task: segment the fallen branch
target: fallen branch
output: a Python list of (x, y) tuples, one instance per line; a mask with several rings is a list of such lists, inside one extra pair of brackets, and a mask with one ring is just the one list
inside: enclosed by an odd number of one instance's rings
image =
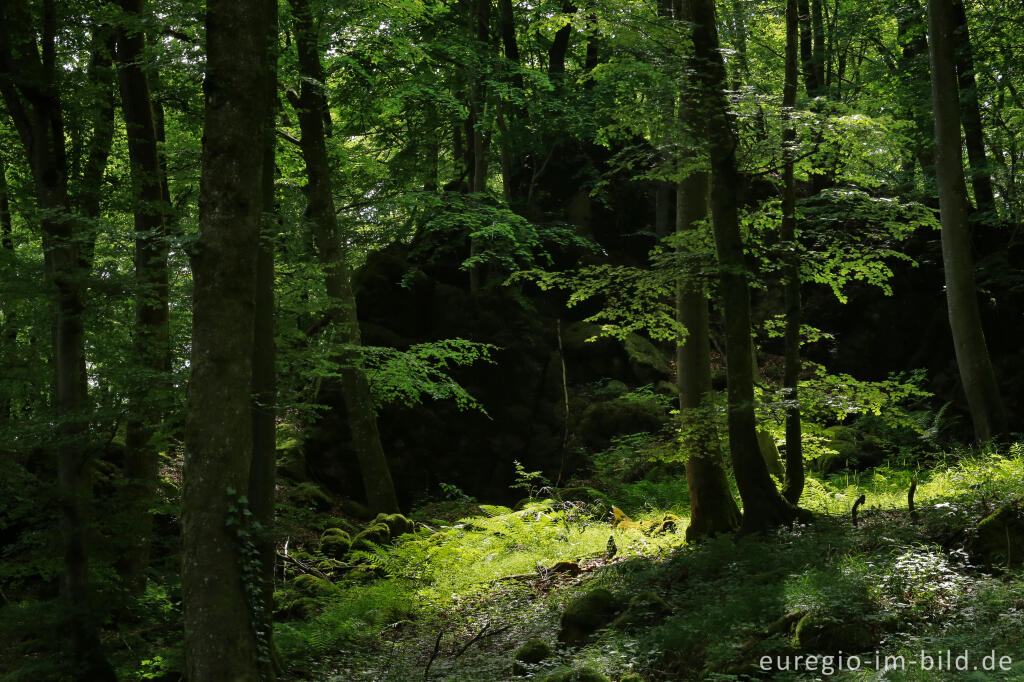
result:
[(488, 622), (481, 631), (467, 642), (453, 657), (456, 659), (462, 656), (468, 649), (471, 646), (478, 641), (486, 637), (490, 637), (501, 633), (511, 628), (511, 624), (492, 631), (488, 632), (489, 626)]
[(330, 581), (331, 580), (327, 575), (315, 568), (307, 565), (289, 555), (278, 552), (276, 556), (285, 561), (292, 563), (305, 573)]
[(426, 665), (424, 673), (424, 679), (426, 682), (429, 678), (430, 669), (434, 661), (437, 657), (440, 649), (441, 640), (445, 631), (443, 629), (438, 631), (438, 634), (435, 640), (433, 650)]

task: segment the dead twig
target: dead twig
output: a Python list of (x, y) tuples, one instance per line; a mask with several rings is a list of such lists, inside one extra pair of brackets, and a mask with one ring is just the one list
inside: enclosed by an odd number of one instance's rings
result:
[(865, 495), (863, 493), (855, 502), (852, 509), (852, 522), (855, 529), (858, 525), (858, 509), (861, 505), (865, 503), (866, 499)]

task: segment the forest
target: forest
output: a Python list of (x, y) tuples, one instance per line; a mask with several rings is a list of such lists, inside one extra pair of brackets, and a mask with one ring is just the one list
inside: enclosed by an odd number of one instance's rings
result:
[(1024, 680), (1024, 431), (1015, 419), (1024, 403), (1024, 248), (1024, 6), (999, 0), (5, 0), (0, 3), (0, 682), (321, 682), (412, 681), (655, 682), (673, 680)]

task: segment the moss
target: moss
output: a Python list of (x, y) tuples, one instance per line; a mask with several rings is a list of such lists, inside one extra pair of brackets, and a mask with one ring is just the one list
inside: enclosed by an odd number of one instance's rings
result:
[(560, 619), (559, 641), (572, 645), (579, 645), (584, 643), (597, 631), (610, 625), (621, 608), (620, 603), (611, 592), (603, 588), (597, 588), (569, 602)]
[(576, 430), (576, 434), (584, 444), (594, 450), (603, 450), (609, 447), (614, 437), (643, 432), (658, 432), (668, 420), (667, 412), (654, 400), (631, 400), (617, 399), (591, 404), (583, 412)]
[(531, 638), (518, 648), (514, 654), (513, 671), (514, 675), (526, 675), (529, 671), (529, 667), (537, 664), (551, 657), (553, 653), (551, 646), (541, 639), (537, 638)]
[(638, 365), (649, 368), (663, 376), (672, 376), (672, 371), (668, 359), (651, 341), (635, 333), (631, 333), (624, 339), (624, 347), (632, 365)]
[(645, 531), (652, 535), (666, 534), (676, 532), (680, 526), (680, 520), (676, 515), (670, 514), (664, 514), (662, 518), (651, 522), (645, 527)]
[(297, 592), (310, 597), (330, 597), (338, 594), (339, 588), (329, 581), (319, 577), (307, 574), (304, 574), (297, 577), (292, 581), (292, 585)]
[(371, 545), (384, 546), (390, 544), (391, 538), (391, 532), (388, 526), (382, 523), (373, 522), (353, 538), (351, 549), (355, 550), (372, 551), (374, 547)]
[(378, 514), (376, 518), (372, 521), (371, 525), (384, 524), (389, 529), (391, 538), (396, 538), (404, 534), (414, 533), (415, 529), (415, 523), (401, 514)]
[(372, 512), (365, 505), (353, 500), (344, 500), (340, 506), (342, 512), (351, 517), (362, 520), (370, 520), (373, 516)]
[(654, 623), (670, 615), (671, 609), (666, 601), (654, 591), (644, 591), (634, 596), (625, 610), (612, 622), (611, 627), (615, 629), (629, 630), (641, 625)]
[(981, 563), (996, 566), (1020, 566), (1024, 560), (1024, 520), (1021, 513), (1019, 500), (1004, 505), (980, 522), (977, 527), (977, 536), (974, 546), (974, 557)]
[(644, 682), (644, 680), (639, 674), (635, 673), (628, 673), (619, 678), (619, 682)]
[(589, 505), (605, 505), (609, 504), (609, 498), (603, 493), (595, 489), (587, 487), (574, 487), (570, 488), (562, 488), (556, 489), (554, 495), (558, 500), (567, 502), (571, 501), (578, 502), (582, 502)]
[(328, 528), (321, 535), (319, 546), (321, 553), (334, 559), (342, 559), (350, 550), (353, 544), (351, 536), (345, 531), (339, 528)]
[(810, 614), (800, 619), (797, 624), (791, 644), (795, 650), (813, 653), (833, 653), (838, 651), (855, 652), (870, 650), (878, 643), (878, 638), (870, 626), (860, 622), (842, 622), (822, 615)]

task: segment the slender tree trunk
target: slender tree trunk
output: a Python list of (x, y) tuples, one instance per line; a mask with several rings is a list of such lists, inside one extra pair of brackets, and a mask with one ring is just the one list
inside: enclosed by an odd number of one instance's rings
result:
[(796, 135), (793, 118), (796, 101), (798, 70), (798, 15), (797, 0), (786, 0), (786, 51), (783, 108), (786, 124), (783, 136), (783, 195), (781, 240), (785, 255), (784, 279), (785, 299), (785, 330), (784, 347), (785, 363), (783, 386), (786, 402), (786, 477), (783, 497), (793, 505), (799, 501), (804, 485), (801, 416), (798, 400), (798, 386), (801, 367), (800, 350), (801, 305), (799, 246), (796, 237), (794, 158)]
[(912, 151), (918, 162), (925, 179), (934, 184), (935, 166), (934, 137), (934, 122), (929, 88), (930, 74), (928, 66), (923, 60), (928, 51), (924, 11), (919, 7), (913, 6), (898, 15), (898, 37), (903, 46), (901, 50), (899, 62), (902, 78), (908, 99), (909, 119), (914, 122), (915, 136)]
[(168, 377), (170, 366), (166, 216), (167, 207), (164, 201), (162, 172), (149, 83), (141, 63), (144, 58), (145, 38), (140, 25), (145, 16), (143, 0), (118, 0), (128, 22), (134, 23), (134, 29), (124, 24), (118, 32), (117, 57), (122, 106), (124, 114), (135, 202), (134, 215), (135, 238), (136, 318), (133, 352), (137, 366), (145, 372), (130, 392), (131, 407), (126, 429), (126, 454), (124, 472), (129, 484), (127, 510), (131, 520), (128, 526), (128, 549), (122, 561), (122, 574), (132, 591), (139, 594), (144, 587), (152, 525), (151, 508), (157, 484), (158, 454), (153, 438), (168, 408)]
[[(557, 31), (548, 52), (548, 73), (552, 80), (557, 80), (559, 84), (564, 77), (566, 67), (565, 63), (573, 27), (570, 22)], [(576, 6), (571, 2), (562, 2), (562, 12), (567, 14), (576, 13)]]
[(71, 213), (64, 125), (58, 78), (60, 68), (57, 59), (58, 16), (55, 0), (43, 0), (41, 22), (34, 17), (29, 6), (16, 3), (0, 3), (0, 94), (21, 140), (30, 168), (42, 219), (45, 276), (54, 296), (52, 324), (54, 347), (54, 399), (57, 427), (56, 452), (64, 570), (60, 586), (65, 606), (61, 632), (67, 639), (67, 675), (76, 680), (116, 680), (115, 673), (103, 653), (91, 608), (92, 590), (90, 582), (87, 540), (91, 494), (91, 454), (87, 435), (88, 409), (82, 317), (84, 288), (88, 270), (80, 248), (81, 222)]
[(760, 531), (792, 522), (798, 510), (783, 499), (769, 474), (757, 441), (751, 354), (751, 316), (747, 269), (739, 227), (736, 160), (736, 135), (724, 91), (726, 76), (718, 39), (713, 0), (685, 0), (686, 16), (693, 25), (694, 54), (700, 65), (695, 71), (701, 87), (702, 111), (708, 126), (708, 145), (712, 174), (711, 202), (716, 246), (720, 268), (720, 293), (725, 315), (728, 395), (728, 416), (731, 459), (744, 508), (741, 531), (748, 532)]
[[(490, 45), (490, 28), (491, 0), (474, 0), (474, 14), (473, 18), (476, 42), (477, 60), (470, 86), (470, 100), (469, 105), (471, 125), (467, 127), (468, 140), (472, 149), (472, 164), (469, 169), (470, 175), (470, 193), (485, 193), (489, 166), (489, 140), (485, 127), (485, 112), (487, 96), (485, 82), (486, 61)], [(485, 268), (478, 264), (469, 267), (469, 288), (471, 293), (478, 292), (485, 279)], [(479, 241), (471, 237), (470, 242), (470, 258), (479, 256)]]
[(954, 43), (959, 96), (965, 143), (970, 169), (970, 179), (974, 194), (976, 207), (979, 214), (995, 219), (995, 199), (985, 149), (983, 124), (981, 118), (972, 48), (967, 17), (963, 0), (954, 0), (953, 7), (955, 25), (952, 36)]
[(274, 532), (276, 472), (276, 407), (277, 395), (274, 309), (275, 305), (275, 239), (279, 228), (278, 209), (275, 192), (276, 164), (276, 145), (275, 122), (278, 111), (277, 81), (278, 63), (278, 4), (276, 0), (264, 0), (268, 28), (266, 33), (268, 61), (264, 79), (264, 86), (268, 102), (263, 140), (262, 213), (261, 231), (257, 255), (254, 324), (254, 347), (252, 373), (252, 431), (253, 447), (249, 481), (249, 499), (254, 522), (259, 525), (255, 540), (261, 566), (262, 592), (258, 626), (266, 633), (271, 660), (262, 662), (264, 682), (274, 682), (281, 667), (273, 636), (273, 624), (276, 541)]
[(823, 16), (822, 0), (811, 0), (811, 21), (813, 37), (812, 64), (814, 75), (814, 80), (817, 85), (816, 94), (820, 94), (825, 85), (825, 66), (827, 58), (826, 51), (826, 39)]
[(242, 496), (248, 495), (253, 451), (252, 392), (255, 308), (260, 225), (263, 204), (264, 144), (267, 120), (267, 0), (208, 0), (206, 15), (207, 64), (204, 88), (206, 104), (200, 194), (200, 235), (193, 258), (193, 330), (182, 514), (183, 546), (182, 586), (187, 676), (190, 682), (255, 682), (262, 679), (261, 659), (268, 658), (267, 644), (254, 608), (261, 591), (251, 572), (242, 570), (253, 560), (239, 531), (243, 521)]
[[(677, 347), (677, 381), (682, 420), (683, 448), (687, 456), (686, 473), (690, 499), (691, 517), (686, 532), (688, 542), (736, 530), (741, 522), (740, 512), (731, 493), (722, 460), (719, 436), (708, 397), (711, 391), (710, 338), (707, 295), (702, 283), (692, 281), (681, 283), (677, 295), (677, 319), (689, 331), (686, 340)], [(707, 218), (708, 174), (703, 171), (693, 173), (678, 185), (677, 230), (695, 229), (696, 224)]]
[(308, 0), (291, 0), (295, 22), (299, 67), (302, 80), (297, 109), (302, 137), (302, 149), (308, 181), (306, 192), (308, 203), (306, 214), (313, 228), (318, 256), (325, 272), (325, 287), (332, 304), (328, 314), (332, 323), (339, 332), (344, 349), (340, 355), (341, 387), (368, 503), (377, 512), (398, 512), (398, 502), (389, 468), (380, 439), (375, 412), (366, 375), (360, 366), (359, 348), (361, 341), (355, 299), (345, 255), (341, 246), (332, 190), (329, 162), (320, 112), (326, 107), (323, 89), (324, 78), (320, 61), (318, 42)]
[[(0, 249), (10, 252), (12, 259), (14, 250), (13, 239), (13, 228), (6, 172), (6, 162), (0, 154)], [(0, 305), (0, 349), (6, 347), (13, 349), (16, 342), (17, 329), (13, 319), (11, 307), (5, 303)], [(11, 396), (4, 391), (0, 396), (0, 432), (9, 426), (10, 420)], [(5, 371), (6, 362), (0, 366), (0, 371)]]
[(1006, 417), (981, 324), (968, 222), (968, 205), (963, 171), (954, 51), (955, 18), (952, 0), (928, 0), (932, 96), (935, 115), (936, 171), (939, 193), (942, 246), (949, 317), (958, 367), (971, 414), (976, 438), (981, 442), (1006, 432)]
[(800, 38), (800, 58), (807, 96), (811, 98), (816, 96), (820, 86), (815, 68), (814, 49), (810, 0), (798, 0), (798, 18)]

